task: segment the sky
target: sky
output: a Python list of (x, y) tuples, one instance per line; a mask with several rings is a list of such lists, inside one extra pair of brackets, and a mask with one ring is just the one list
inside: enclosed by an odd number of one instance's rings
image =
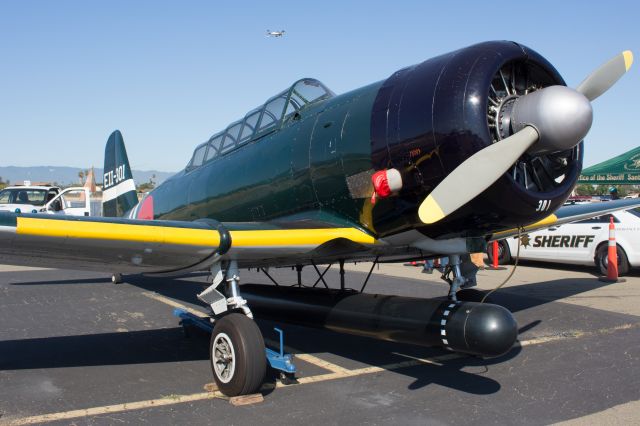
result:
[[(105, 140), (114, 129), (122, 130), (132, 169), (178, 171), (186, 165), (195, 146), (303, 76), (317, 78), (338, 94), (387, 78), (399, 68), (485, 40), (514, 40), (536, 50), (556, 67), (569, 85), (575, 87), (596, 67), (627, 48), (636, 53), (636, 65), (613, 88), (594, 102), (594, 124), (586, 139), (584, 165), (590, 166), (640, 145), (640, 140), (634, 126), (639, 122), (640, 76), (640, 7), (638, 1), (536, 1), (516, 2), (492, 1), (314, 1), (132, 1), (0, 0), (0, 166), (53, 166), (102, 167)], [(283, 38), (266, 38), (266, 29), (287, 31)]]

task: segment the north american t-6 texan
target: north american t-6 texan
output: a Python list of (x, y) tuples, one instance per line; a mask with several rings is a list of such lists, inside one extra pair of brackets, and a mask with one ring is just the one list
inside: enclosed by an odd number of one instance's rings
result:
[[(477, 44), (401, 69), (388, 78), (337, 96), (315, 79), (303, 78), (196, 147), (188, 165), (138, 201), (122, 136), (118, 130), (109, 137), (105, 151), (103, 217), (70, 217), (36, 214), (5, 213), (0, 216), (0, 263), (107, 271), (118, 282), (123, 274), (178, 275), (193, 271), (210, 271), (210, 286), (197, 296), (209, 306), (213, 329), (210, 346), (213, 375), (220, 390), (229, 396), (256, 392), (264, 380), (266, 368), (264, 340), (252, 317), (267, 318), (393, 341), (435, 346), (488, 358), (506, 353), (517, 340), (517, 324), (508, 309), (478, 299), (472, 288), (476, 272), (468, 253), (483, 251), (488, 241), (640, 204), (635, 199), (562, 208), (581, 172), (585, 137), (592, 124), (592, 102), (610, 88), (632, 65), (632, 53), (624, 51), (593, 72), (575, 89), (567, 87), (557, 70), (537, 52), (515, 42), (497, 41)], [(448, 256), (449, 293), (435, 299), (380, 296), (344, 289), (344, 261), (392, 262)], [(304, 266), (340, 265), (341, 289), (320, 289), (307, 286), (239, 285), (241, 268), (294, 267), (299, 273)]]

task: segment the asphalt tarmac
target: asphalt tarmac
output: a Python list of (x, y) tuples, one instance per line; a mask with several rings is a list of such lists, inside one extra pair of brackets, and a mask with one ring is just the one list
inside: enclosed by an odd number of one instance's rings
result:
[[(263, 388), (264, 401), (236, 407), (212, 387), (207, 336), (193, 332), (188, 339), (171, 312), (176, 305), (202, 310), (194, 295), (206, 284), (202, 273), (174, 279), (127, 276), (123, 285), (113, 285), (107, 275), (73, 271), (0, 267), (0, 424), (238, 424), (247, 425), (271, 423), (294, 425), (381, 424), (549, 424), (574, 419), (570, 423), (640, 423), (640, 273), (634, 272), (624, 284), (606, 284), (598, 281), (592, 268), (529, 263), (519, 267), (510, 283), (493, 295), (494, 301), (512, 310), (520, 328), (519, 343), (502, 358), (484, 360), (440, 350), (395, 344), (283, 324), (287, 349), (295, 353), (299, 384), (283, 386), (271, 376)], [(420, 268), (385, 264), (371, 276), (366, 292), (431, 297), (444, 295), (447, 288), (436, 275), (420, 274)], [(496, 287), (510, 271), (479, 271), (481, 288)], [(370, 265), (349, 266), (346, 285), (359, 289)], [(295, 270), (270, 270), (271, 275), (285, 285), (295, 282)], [(242, 283), (270, 283), (268, 278), (254, 271), (242, 271)], [(268, 341), (277, 339), (271, 322), (258, 321)], [(307, 284), (316, 281), (313, 268), (305, 268), (303, 275)], [(327, 273), (329, 282), (338, 283), (337, 271)]]

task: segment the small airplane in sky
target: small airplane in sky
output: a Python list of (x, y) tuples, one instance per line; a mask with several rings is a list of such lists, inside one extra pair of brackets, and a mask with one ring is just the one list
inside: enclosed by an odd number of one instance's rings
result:
[(266, 33), (267, 37), (274, 37), (276, 38), (281, 37), (285, 34), (285, 30), (275, 31), (267, 30)]
[[(105, 148), (103, 217), (63, 217), (38, 214), (0, 213), (0, 263), (113, 272), (114, 283), (120, 281), (122, 272), (166, 276), (209, 270), (211, 285), (198, 296), (212, 311), (211, 365), (218, 388), (227, 395), (253, 393), (262, 385), (266, 367), (264, 342), (252, 315), (399, 342), (440, 346), (451, 350), (483, 356), (497, 356), (509, 351), (517, 337), (517, 325), (510, 312), (471, 293), (477, 269), (469, 259), (469, 253), (484, 251), (489, 241), (640, 205), (637, 199), (560, 208), (575, 186), (582, 168), (583, 140), (593, 123), (591, 102), (611, 87), (632, 65), (631, 51), (623, 52), (591, 73), (576, 89), (569, 88), (554, 67), (535, 51), (514, 42), (499, 41), (476, 44), (399, 70), (386, 79), (337, 96), (317, 80), (304, 77), (196, 147), (187, 166), (139, 200), (121, 133), (112, 132)], [(359, 292), (345, 289), (345, 261), (393, 262), (449, 256), (446, 278), (449, 297), (429, 299), (364, 294), (368, 276)], [(293, 267), (298, 275), (298, 287), (239, 285), (240, 268), (258, 268), (268, 275), (268, 267)], [(302, 287), (301, 270), (313, 266), (319, 277), (314, 286), (327, 284), (318, 266), (336, 263), (340, 266), (340, 290)]]

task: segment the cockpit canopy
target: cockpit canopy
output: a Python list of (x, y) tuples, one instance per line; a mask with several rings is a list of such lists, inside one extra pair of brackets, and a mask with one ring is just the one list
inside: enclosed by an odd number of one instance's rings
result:
[(232, 123), (223, 131), (215, 134), (206, 142), (196, 148), (187, 169), (188, 171), (253, 140), (257, 139), (277, 129), (297, 112), (311, 104), (333, 97), (335, 95), (319, 81), (311, 78), (306, 78), (297, 81), (289, 88), (266, 101), (265, 104), (247, 113), (243, 119)]

